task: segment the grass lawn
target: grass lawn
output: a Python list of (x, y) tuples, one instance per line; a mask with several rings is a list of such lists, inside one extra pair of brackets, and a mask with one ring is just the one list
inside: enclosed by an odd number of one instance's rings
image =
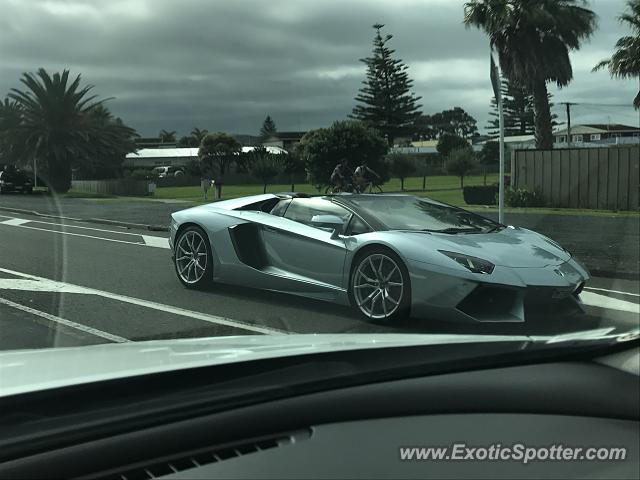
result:
[[(413, 177), (405, 179), (405, 192), (422, 197), (427, 197), (453, 205), (460, 206), (481, 213), (498, 212), (497, 206), (489, 206), (467, 205), (464, 201), (458, 177), (450, 176), (427, 177), (427, 191), (422, 191), (422, 177)], [(506, 207), (505, 213), (519, 213), (569, 215), (612, 216), (638, 216), (638, 211), (623, 211), (617, 212), (605, 210), (572, 209), (554, 208), (512, 208)], [(192, 187), (163, 187), (157, 189), (154, 197), (145, 197), (160, 199), (176, 199), (200, 204), (210, 202), (214, 190), (209, 190), (209, 200), (204, 200), (200, 186)], [(223, 190), (223, 199), (228, 199), (263, 193), (263, 187), (259, 185), (224, 185)], [(400, 180), (393, 178), (383, 186), (384, 192), (400, 192)], [(318, 190), (309, 184), (295, 184), (296, 192), (312, 194), (319, 194)], [(291, 185), (267, 185), (267, 193), (285, 192), (290, 191)], [(484, 181), (483, 176), (465, 177), (465, 185), (483, 185)], [(487, 179), (487, 184), (497, 183), (499, 174), (488, 174)]]
[[(427, 191), (422, 191), (422, 177), (413, 177), (405, 179), (405, 190), (419, 196), (425, 196), (451, 204), (465, 206), (459, 184), (459, 178), (452, 176), (436, 176), (427, 178)], [(154, 198), (163, 199), (176, 199), (190, 201), (196, 203), (205, 203), (201, 189), (198, 185), (191, 187), (162, 187), (157, 189)], [(223, 185), (223, 199), (228, 199), (263, 193), (263, 187), (259, 185)], [(383, 186), (384, 192), (400, 192), (400, 180), (393, 178)], [(296, 192), (315, 194), (321, 193), (310, 184), (299, 184), (295, 186)], [(292, 185), (267, 185), (267, 192), (272, 193), (290, 191)], [(472, 176), (465, 178), (465, 185), (483, 185), (483, 176)], [(497, 174), (487, 176), (487, 183), (497, 182), (498, 178)], [(214, 191), (209, 190), (210, 199)]]

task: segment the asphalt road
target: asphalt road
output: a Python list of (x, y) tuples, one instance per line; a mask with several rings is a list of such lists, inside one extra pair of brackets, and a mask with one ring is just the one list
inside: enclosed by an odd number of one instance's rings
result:
[[(640, 278), (640, 216), (636, 215), (619, 216), (615, 215), (576, 215), (517, 213), (508, 212), (505, 217), (505, 223), (535, 230), (552, 238), (577, 255), (592, 271), (601, 276), (636, 279)], [(58, 197), (47, 195), (1, 195), (0, 200), (0, 207), (35, 211), (44, 214), (86, 220), (90, 219), (101, 222), (108, 221), (115, 221), (154, 226), (160, 228), (167, 228), (171, 213), (190, 207), (190, 203), (152, 199), (117, 198), (113, 199), (89, 199)], [(487, 211), (486, 216), (497, 220), (497, 214)]]
[(364, 321), (348, 308), (287, 295), (215, 284), (205, 291), (192, 291), (181, 286), (174, 273), (165, 233), (137, 230), (73, 221), (64, 221), (0, 211), (0, 349), (59, 347), (103, 343), (206, 336), (305, 333), (429, 332), (478, 333), (528, 333), (545, 335), (599, 327), (629, 328), (639, 326), (640, 287), (638, 281), (612, 278), (593, 278), (583, 294), (585, 311), (555, 316), (550, 313), (530, 315), (525, 324), (449, 325), (430, 319), (411, 319), (402, 324), (390, 326), (375, 325)]

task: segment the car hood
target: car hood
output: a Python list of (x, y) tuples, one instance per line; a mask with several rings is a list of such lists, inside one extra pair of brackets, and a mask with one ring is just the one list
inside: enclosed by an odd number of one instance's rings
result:
[(404, 232), (403, 234), (412, 245), (407, 251), (407, 256), (413, 260), (424, 261), (420, 256), (420, 251), (428, 248), (432, 253), (434, 248), (473, 256), (487, 260), (496, 265), (517, 268), (532, 268), (563, 264), (571, 258), (571, 254), (551, 239), (527, 229), (512, 227), (507, 227), (498, 232), (473, 234), (446, 234), (419, 232)]
[(168, 371), (296, 355), (350, 350), (428, 345), (485, 342), (517, 341), (528, 342), (531, 337), (524, 336), (470, 335), (436, 334), (432, 335), (412, 334), (310, 334), (306, 335), (243, 336), (169, 340), (97, 345), (80, 347), (6, 351), (0, 353), (0, 397), (73, 385)]

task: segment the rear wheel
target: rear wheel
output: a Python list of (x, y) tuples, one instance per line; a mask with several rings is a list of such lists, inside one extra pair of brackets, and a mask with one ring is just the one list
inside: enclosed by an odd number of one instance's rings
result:
[(209, 284), (212, 278), (213, 270), (212, 254), (207, 235), (202, 229), (196, 226), (190, 226), (180, 232), (176, 240), (174, 262), (177, 275), (182, 284), (188, 288), (201, 288)]
[(355, 259), (350, 282), (350, 297), (352, 303), (367, 320), (386, 323), (406, 318), (410, 308), (411, 291), (408, 270), (400, 258), (390, 250), (383, 248), (379, 248), (366, 251)]

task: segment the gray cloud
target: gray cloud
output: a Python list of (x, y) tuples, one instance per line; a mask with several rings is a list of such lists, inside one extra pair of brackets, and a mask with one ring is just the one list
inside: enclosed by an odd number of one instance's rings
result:
[[(398, 56), (407, 62), (426, 113), (458, 105), (470, 111), (483, 127), (487, 121), (491, 91), (488, 79), (488, 49), (486, 37), (479, 31), (465, 29), (462, 23), (462, 0), (269, 0), (120, 0), (116, 1), (0, 0), (0, 53), (1, 57), (0, 94), (18, 85), (21, 73), (42, 66), (52, 71), (70, 67), (73, 73), (81, 73), (86, 82), (96, 85), (96, 94), (117, 98), (110, 103), (111, 109), (144, 135), (154, 135), (161, 127), (185, 133), (195, 126), (234, 132), (256, 133), (266, 113), (272, 115), (281, 129), (305, 129), (328, 125), (335, 119), (344, 118), (350, 111), (365, 70), (357, 60), (369, 54), (373, 32), (370, 26), (378, 21), (386, 24)], [(575, 81), (567, 88), (554, 92), (556, 102), (569, 100), (590, 103), (628, 104), (638, 88), (635, 82), (612, 81), (605, 72), (594, 74), (589, 71), (598, 60), (609, 55), (617, 38), (626, 33), (614, 18), (624, 7), (624, 0), (595, 0), (590, 3), (600, 17), (600, 30), (574, 59)], [(576, 120), (638, 122), (632, 108), (584, 107), (576, 109)]]

